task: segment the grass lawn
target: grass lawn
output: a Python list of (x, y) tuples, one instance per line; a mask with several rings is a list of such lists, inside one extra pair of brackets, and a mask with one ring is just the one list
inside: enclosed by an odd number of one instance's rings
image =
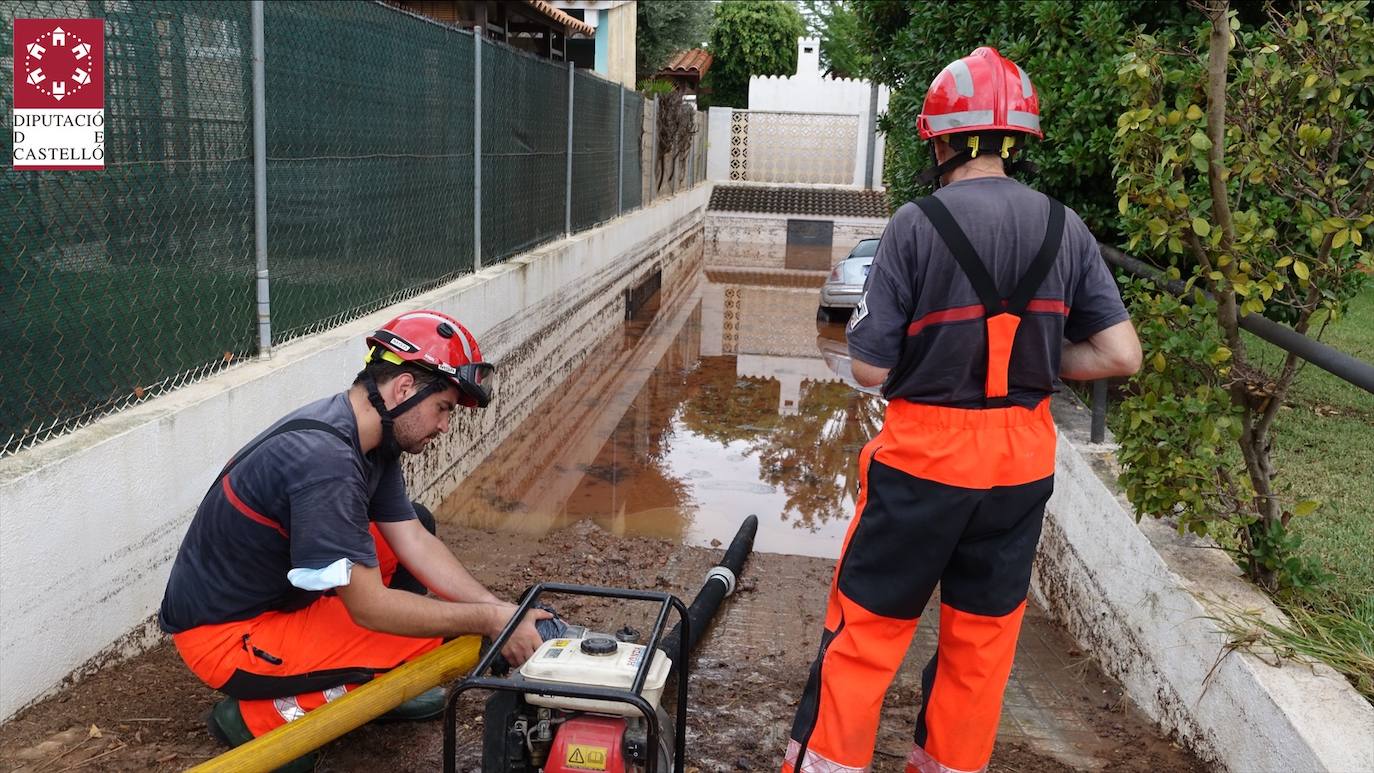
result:
[[(1276, 422), (1275, 461), (1280, 473), (1278, 481), (1286, 495), (1302, 499), (1315, 499), (1324, 503), (1318, 511), (1297, 521), (1294, 528), (1304, 539), (1304, 551), (1316, 557), (1333, 578), (1325, 590), (1367, 619), (1374, 620), (1374, 395), (1308, 364), (1300, 372), (1285, 407)], [(1353, 300), (1346, 315), (1329, 326), (1321, 340), (1341, 351), (1368, 362), (1374, 362), (1374, 288), (1368, 288)], [(1282, 353), (1266, 343), (1251, 339), (1254, 355), (1274, 363)]]

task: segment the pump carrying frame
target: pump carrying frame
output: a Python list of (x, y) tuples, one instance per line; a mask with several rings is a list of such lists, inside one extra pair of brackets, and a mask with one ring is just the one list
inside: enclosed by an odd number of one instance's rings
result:
[[(682, 631), (674, 664), (678, 678), (673, 767), (675, 773), (684, 773), (690, 630), (690, 622), (686, 605), (674, 595), (662, 592), (554, 583), (539, 583), (526, 590), (515, 613), (470, 674), (450, 689), (446, 699), (444, 718), (444, 773), (457, 773), (457, 704), (463, 693), (473, 688), (522, 694), (532, 693), (560, 697), (606, 700), (630, 704), (644, 717), (647, 727), (647, 773), (657, 773), (657, 750), (661, 730), (656, 710), (641, 695), (671, 608), (677, 611)], [(544, 593), (551, 593), (658, 602), (659, 608), (654, 626), (647, 640), (651, 655), (641, 660), (630, 689), (554, 684), (546, 681), (526, 679), (514, 668), (506, 678), (487, 675), (493, 662), (524, 616)]]

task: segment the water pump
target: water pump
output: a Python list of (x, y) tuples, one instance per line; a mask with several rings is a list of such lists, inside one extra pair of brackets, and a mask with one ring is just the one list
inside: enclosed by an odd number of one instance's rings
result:
[[(683, 772), (689, 657), (725, 597), (733, 592), (757, 531), (757, 518), (751, 514), (744, 522), (719, 565), (712, 569), (689, 609), (675, 596), (659, 592), (558, 584), (538, 584), (525, 593), (516, 620), (545, 592), (657, 602), (660, 610), (646, 643), (639, 643), (639, 633), (627, 627), (611, 635), (574, 627), (546, 642), (516, 671), (502, 678), (487, 673), (514, 626), (502, 632), (470, 676), (451, 689), (445, 715), (444, 771), (456, 773), (456, 704), (463, 692), (475, 688), (492, 690), (484, 711), (482, 769), (485, 773), (658, 773)], [(676, 678), (676, 707), (672, 722), (660, 701), (666, 688)], [(676, 610), (681, 621), (664, 637), (662, 633), (670, 611)]]

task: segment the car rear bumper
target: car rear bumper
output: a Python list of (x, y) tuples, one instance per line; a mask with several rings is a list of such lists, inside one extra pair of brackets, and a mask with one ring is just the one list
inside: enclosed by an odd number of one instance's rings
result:
[(857, 306), (863, 294), (863, 285), (837, 285), (835, 286), (823, 286), (821, 290), (820, 305), (829, 308), (853, 308)]

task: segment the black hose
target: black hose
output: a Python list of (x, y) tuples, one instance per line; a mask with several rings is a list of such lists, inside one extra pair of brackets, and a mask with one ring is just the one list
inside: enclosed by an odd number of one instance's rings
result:
[[(749, 515), (742, 524), (720, 563), (709, 572), (707, 579), (688, 609), (690, 637), (687, 648), (689, 653), (693, 652), (709, 624), (716, 614), (722, 600), (733, 591), (738, 577), (748, 556), (752, 551), (758, 524), (757, 515)], [(666, 636), (661, 647), (671, 657), (675, 657), (679, 651), (681, 628), (680, 622)]]

